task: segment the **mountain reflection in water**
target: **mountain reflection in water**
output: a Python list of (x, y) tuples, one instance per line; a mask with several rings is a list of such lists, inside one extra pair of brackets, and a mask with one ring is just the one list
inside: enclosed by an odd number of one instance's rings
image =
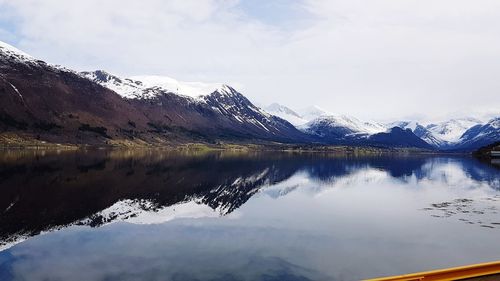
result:
[[(124, 150), (97, 150), (76, 152), (6, 151), (0, 153), (0, 248), (6, 249), (0, 257), (0, 280), (15, 280), (18, 273), (14, 267), (17, 260), (11, 256), (17, 247), (9, 248), (38, 234), (66, 229), (59, 236), (78, 230), (84, 236), (98, 235), (99, 241), (93, 248), (130, 233), (144, 240), (133, 247), (141, 247), (140, 253), (171, 238), (163, 250), (172, 252), (161, 255), (177, 271), (166, 273), (161, 267), (161, 258), (149, 268), (143, 259), (137, 266), (143, 267), (140, 275), (135, 276), (123, 268), (115, 272), (99, 272), (105, 275), (81, 276), (85, 280), (165, 280), (157, 276), (171, 276), (167, 280), (332, 280), (332, 273), (288, 260), (285, 256), (269, 256), (259, 253), (268, 246), (258, 244), (259, 239), (293, 239), (287, 247), (302, 252), (299, 236), (308, 234), (300, 232), (294, 234), (294, 225), (285, 225), (291, 232), (280, 238), (282, 233), (271, 227), (264, 230), (257, 224), (252, 227), (253, 237), (246, 228), (219, 228), (215, 225), (206, 225), (207, 229), (199, 230), (190, 225), (174, 229), (176, 219), (214, 219), (225, 215), (237, 221), (239, 214), (231, 215), (256, 195), (254, 215), (265, 212), (279, 224), (282, 220), (269, 201), (284, 197), (293, 200), (297, 189), (312, 196), (320, 196), (326, 190), (361, 185), (410, 186), (417, 189), (432, 186), (460, 187), (469, 192), (480, 190), (494, 202), (500, 188), (499, 169), (467, 157), (384, 156), (362, 157), (339, 155), (267, 153), (177, 153), (155, 150), (128, 151)], [(177, 256), (174, 252), (187, 250), (174, 243), (184, 238), (204, 240), (206, 249), (185, 257)], [(137, 224), (155, 224), (162, 230), (152, 235), (149, 228), (133, 227), (133, 231), (126, 230), (132, 225), (119, 224), (114, 227), (113, 237), (109, 232), (78, 227), (83, 226), (99, 227), (117, 221), (125, 221)], [(42, 238), (32, 241), (34, 249), (41, 251), (48, 247), (57, 252), (57, 239), (38, 243)], [(47, 272), (32, 278), (42, 280), (59, 279), (70, 273), (73, 265), (68, 264), (56, 278)], [(294, 209), (309, 213), (318, 211), (298, 200), (291, 203)], [(339, 280), (354, 280), (352, 276), (370, 277), (349, 270), (334, 277)], [(347, 261), (352, 258), (345, 256), (345, 245), (334, 243)], [(478, 220), (488, 221), (490, 228), (495, 228), (497, 221), (491, 218)], [(199, 259), (194, 268), (188, 269), (195, 255)], [(221, 234), (231, 246), (220, 244)], [(317, 214), (318, 221), (329, 217), (324, 214)], [(353, 206), (351, 211), (355, 213), (364, 207)], [(422, 206), (432, 210), (434, 201)], [(104, 257), (110, 253), (92, 249)], [(249, 245), (249, 241), (256, 242), (255, 248)], [(495, 216), (493, 204), (490, 215)], [(370, 194), (375, 201), (378, 194)], [(357, 198), (348, 198), (356, 203)], [(290, 251), (285, 248), (278, 251)]]

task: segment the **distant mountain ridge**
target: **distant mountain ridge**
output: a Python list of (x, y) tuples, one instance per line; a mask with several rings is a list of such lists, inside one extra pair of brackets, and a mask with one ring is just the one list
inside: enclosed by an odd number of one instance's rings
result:
[(19, 140), (35, 140), (39, 143), (98, 144), (155, 144), (164, 145), (196, 142), (213, 143), (236, 142), (240, 143), (271, 142), (329, 145), (336, 144), (361, 146), (414, 147), (425, 149), (448, 149), (471, 150), (499, 139), (498, 117), (483, 125), (472, 119), (458, 120), (424, 126), (415, 122), (396, 122), (388, 124), (360, 120), (351, 116), (334, 114), (317, 106), (312, 106), (296, 111), (277, 103), (261, 109), (234, 88), (221, 83), (182, 82), (166, 76), (138, 76), (123, 78), (101, 70), (79, 73), (69, 69), (40, 61), (7, 44), (0, 42), (0, 142), (17, 144)]
[[(375, 122), (367, 121), (362, 121), (352, 116), (340, 115), (336, 115), (317, 106), (311, 106), (299, 111), (295, 111), (285, 106), (275, 103), (265, 108), (271, 113), (288, 120), (300, 130), (321, 142), (332, 144), (353, 145), (371, 145), (389, 147), (415, 147), (425, 149), (432, 149), (433, 147), (415, 135), (412, 130), (401, 130), (397, 126), (389, 127)], [(296, 113), (301, 112), (302, 114)]]
[(286, 120), (295, 126), (299, 126), (304, 124), (308, 122), (308, 120), (304, 119), (301, 115), (289, 108), (285, 106), (281, 105), (277, 103), (274, 103), (264, 108), (265, 111), (275, 116), (277, 116), (281, 118)]
[(437, 149), (446, 150), (466, 150), (470, 151), (495, 141), (500, 140), (500, 128), (497, 117), (484, 123), (477, 119), (473, 118), (464, 118), (452, 119), (438, 123), (434, 123), (424, 126), (414, 122), (396, 122), (398, 127), (411, 129), (415, 134)]
[(295, 111), (287, 107), (276, 103), (274, 103), (264, 109), (272, 114), (287, 120), (302, 130), (313, 134), (322, 135), (326, 132), (321, 132), (315, 127), (323, 126), (327, 126), (331, 128), (335, 127), (345, 132), (345, 134), (372, 134), (382, 132), (387, 130), (387, 128), (380, 124), (373, 122), (362, 121), (354, 117), (345, 115), (337, 115), (327, 111), (317, 106), (312, 106), (304, 108), (298, 111)]
[(442, 122), (435, 124), (429, 124), (426, 128), (439, 138), (449, 143), (453, 143), (458, 142), (465, 131), (474, 126), (483, 123), (479, 120), (474, 118), (459, 118), (457, 119), (452, 119)]
[(496, 142), (500, 141), (500, 117), (492, 119), (484, 125), (476, 125), (470, 128), (461, 136), (459, 144), (455, 149), (468, 150), (476, 149), (490, 144)]
[[(424, 125), (414, 121), (399, 121), (382, 124), (376, 122), (362, 121), (354, 117), (334, 114), (315, 106), (309, 107), (302, 111), (295, 111), (285, 106), (275, 103), (265, 109), (287, 120), (293, 120), (298, 129), (308, 134), (325, 141), (335, 143), (367, 143), (371, 139), (384, 140), (385, 145), (393, 145), (407, 143), (412, 143), (422, 148), (426, 147), (441, 150), (462, 150), (471, 151), (496, 140), (500, 140), (499, 129), (495, 118), (484, 124), (476, 118), (460, 118)], [(405, 140), (401, 131), (394, 131), (395, 126), (410, 131), (417, 137), (425, 142)], [(298, 117), (303, 122), (296, 122)], [(381, 137), (388, 132), (389, 136)], [(303, 112), (302, 115), (296, 112)]]

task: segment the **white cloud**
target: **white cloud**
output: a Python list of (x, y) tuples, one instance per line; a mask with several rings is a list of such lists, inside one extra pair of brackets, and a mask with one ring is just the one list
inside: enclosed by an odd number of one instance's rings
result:
[[(397, 118), (409, 115), (441, 116), (451, 112), (490, 111), (500, 108), (500, 80), (497, 76), (500, 71), (500, 2), (495, 0), (468, 1), (464, 0), (306, 0), (294, 7), (307, 10), (307, 21), (295, 26), (292, 21), (281, 20), (275, 22), (259, 18), (259, 9), (249, 12), (242, 8), (252, 4), (240, 5), (239, 1), (207, 0), (143, 1), (121, 0), (100, 1), (22, 0), (10, 1), (0, 0), (0, 11), (15, 24), (20, 48), (38, 57), (79, 69), (105, 69), (124, 75), (151, 74), (163, 74), (182, 80), (200, 80), (208, 82), (238, 82), (244, 85), (246, 95), (259, 103), (281, 102), (293, 107), (316, 104), (335, 112), (351, 114), (363, 118)], [(281, 5), (276, 5), (274, 13), (279, 14), (281, 19), (288, 15)], [(296, 21), (302, 21), (295, 13), (287, 16)]]

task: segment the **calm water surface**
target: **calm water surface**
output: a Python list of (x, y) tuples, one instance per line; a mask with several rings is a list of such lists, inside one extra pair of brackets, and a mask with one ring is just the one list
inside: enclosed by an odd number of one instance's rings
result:
[(0, 155), (0, 280), (355, 280), (500, 259), (500, 170), (495, 166), (466, 157), (435, 156), (363, 157), (326, 155), (258, 154), (212, 153), (187, 154), (151, 151), (36, 152), (30, 151), (2, 151)]

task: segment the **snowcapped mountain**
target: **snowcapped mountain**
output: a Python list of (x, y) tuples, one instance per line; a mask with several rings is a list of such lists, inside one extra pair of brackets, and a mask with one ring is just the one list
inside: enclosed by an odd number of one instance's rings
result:
[(128, 99), (154, 97), (154, 92), (152, 88), (150, 94), (147, 88), (141, 81), (137, 81), (130, 79), (123, 79), (113, 75), (101, 70), (90, 72), (81, 72), (80, 74), (84, 77), (105, 87), (112, 90), (121, 96)]
[(453, 119), (435, 124), (431, 124), (426, 126), (426, 130), (427, 129), (437, 138), (446, 142), (451, 143), (457, 143), (460, 139), (463, 134), (470, 128), (474, 126), (483, 123), (479, 120), (474, 118), (459, 118), (457, 119)]
[(301, 140), (305, 137), (291, 124), (262, 110), (233, 88), (227, 85), (215, 83), (211, 84), (195, 82), (180, 82), (169, 77), (153, 76), (137, 76), (130, 78), (121, 78), (103, 71), (95, 71), (93, 72), (82, 72), (81, 75), (96, 83), (115, 91), (123, 97), (130, 100), (148, 114), (155, 122), (150, 122), (156, 130), (163, 131), (174, 126), (179, 126), (194, 132), (205, 134), (211, 134), (215, 132), (220, 136), (253, 138), (257, 136), (266, 139), (294, 139)]
[(433, 124), (425, 125), (425, 126), (414, 121), (401, 121), (389, 123), (388, 126), (396, 126), (405, 129), (409, 129), (416, 135), (429, 144), (436, 148), (444, 150), (453, 150), (468, 147), (473, 147), (477, 148), (477, 146), (472, 143), (488, 144), (491, 140), (495, 140), (495, 133), (498, 135), (499, 128), (495, 128), (495, 124), (490, 124), (494, 119), (487, 123), (491, 125), (483, 124), (479, 119), (469, 117), (467, 118), (461, 118), (453, 119)]
[(476, 125), (467, 130), (461, 137), (455, 148), (456, 149), (465, 149), (469, 150), (473, 149), (477, 149), (483, 146), (485, 146), (500, 140), (500, 117), (495, 117), (485, 124), (481, 125)]
[[(50, 64), (36, 58), (22, 51), (11, 45), (4, 42), (0, 41), (0, 67), (5, 68), (11, 68), (16, 65), (21, 65), (32, 69), (37, 68), (42, 68), (49, 69), (55, 72), (66, 72), (76, 74), (77, 72), (59, 65)], [(0, 77), (3, 75), (0, 71)]]
[(128, 78), (121, 78), (101, 70), (90, 72), (81, 72), (81, 75), (114, 91), (123, 97), (129, 99), (152, 99), (161, 94), (166, 92), (193, 98), (198, 99), (202, 96), (210, 94), (223, 87), (224, 85), (220, 83), (183, 82), (174, 79), (166, 76), (135, 76)]
[(409, 129), (413, 131), (417, 128), (416, 127), (420, 125), (418, 122), (414, 121), (394, 121), (396, 122), (392, 122), (385, 124), (385, 127), (389, 128), (398, 127), (404, 129)]
[(388, 129), (382, 125), (375, 122), (369, 122), (363, 121), (351, 116), (334, 114), (317, 106), (312, 106), (300, 110), (302, 118), (308, 121), (308, 122), (299, 127), (301, 130), (311, 132), (315, 134), (319, 131), (315, 128), (322, 127), (330, 127), (332, 131), (338, 131), (342, 134), (351, 135), (369, 135), (385, 131)]
[(0, 42), (0, 62), (5, 63), (17, 62), (18, 63), (37, 65), (44, 62), (38, 60), (18, 49), (8, 44), (1, 41)]
[(373, 122), (364, 122), (352, 116), (340, 115), (336, 115), (317, 106), (312, 106), (299, 110), (300, 114), (285, 106), (275, 103), (265, 108), (266, 111), (272, 114), (288, 121), (304, 132), (323, 138), (324, 137), (333, 137), (337, 138), (357, 136), (369, 135), (385, 131), (388, 129), (380, 124)]
[(247, 98), (230, 86), (225, 85), (210, 94), (199, 97), (203, 102), (207, 104), (210, 108), (226, 118), (236, 121), (238, 125), (251, 125), (264, 130), (268, 133), (274, 135), (287, 134), (287, 132), (292, 134), (300, 139), (300, 134), (293, 125), (289, 123), (285, 120), (272, 115), (268, 113), (251, 103)]
[(442, 140), (437, 137), (430, 131), (425, 127), (424, 126), (417, 123), (417, 126), (412, 130), (414, 134), (423, 140), (430, 145), (435, 148), (442, 148), (446, 146), (447, 142)]
[(387, 147), (413, 147), (427, 149), (432, 149), (432, 146), (417, 136), (409, 129), (403, 129), (398, 127), (388, 128), (375, 123), (362, 122), (352, 117), (340, 116), (323, 116), (305, 124), (300, 129), (307, 133), (318, 137), (328, 142), (342, 144), (373, 145)]
[(132, 137), (132, 133), (129, 122), (133, 122), (136, 131), (148, 131), (147, 118), (140, 112), (115, 93), (79, 76), (76, 72), (60, 67), (51, 65), (36, 59), (4, 43), (1, 43), (0, 54), (0, 93), (0, 128), (0, 132), (19, 136), (30, 141), (35, 140), (60, 143), (71, 143), (102, 144), (118, 138), (125, 139)]
[(334, 114), (318, 106), (314, 105), (298, 110), (298, 112), (302, 118), (308, 121), (308, 122), (323, 116), (330, 116)]
[(363, 122), (353, 117), (342, 115), (331, 115), (327, 116), (321, 116), (299, 127), (302, 131), (324, 138), (344, 138), (361, 137), (386, 131), (387, 129), (381, 125), (369, 122)]
[[(372, 122), (365, 122), (351, 116), (333, 114), (317, 106), (312, 106), (299, 111), (294, 111), (282, 105), (273, 104), (265, 109), (271, 113), (289, 121), (302, 131), (322, 141), (341, 143), (369, 142), (375, 140), (396, 145), (410, 144), (428, 148), (427, 144), (435, 149), (446, 150), (452, 150), (461, 148), (476, 149), (480, 143), (484, 145), (500, 139), (498, 135), (500, 130), (496, 127), (495, 118), (487, 124), (481, 124), (481, 121), (475, 118), (457, 118), (433, 124), (425, 125), (415, 121), (399, 121), (383, 124)], [(407, 136), (406, 129), (425, 142), (426, 144), (413, 140), (413, 136)], [(405, 130), (403, 131), (393, 130), (394, 126)]]
[(260, 141), (297, 142), (303, 141), (308, 138), (287, 121), (269, 114), (254, 105), (240, 93), (231, 87), (220, 84), (184, 83), (167, 77), (143, 76), (125, 79), (102, 71), (80, 73), (40, 61), (6, 44), (1, 44), (0, 53), (0, 92), (6, 93), (0, 96), (0, 128), (2, 132), (22, 134), (25, 139), (64, 143), (103, 144), (128, 142), (170, 144), (190, 142), (245, 141)]
[(279, 117), (286, 120), (295, 126), (299, 127), (311, 121), (320, 117), (333, 115), (334, 114), (315, 105), (304, 108), (297, 111), (293, 110), (286, 106), (276, 103), (274, 103), (264, 108), (265, 111), (271, 114)]
[(147, 88), (153, 88), (157, 87), (162, 89), (171, 91), (176, 94), (190, 97), (194, 98), (198, 98), (201, 96), (209, 95), (217, 90), (223, 90), (223, 88), (227, 88), (227, 85), (220, 83), (187, 82), (182, 82), (166, 76), (135, 76), (131, 77), (132, 80), (141, 81)]
[(430, 131), (424, 126), (415, 121), (398, 121), (387, 124), (387, 126), (392, 127), (398, 127), (404, 129), (409, 129), (417, 136), (435, 148), (440, 148), (446, 145), (447, 142), (437, 137)]
[[(288, 121), (293, 124), (301, 131), (311, 136), (318, 141), (332, 144), (389, 146), (406, 147), (413, 146), (428, 149), (432, 148), (428, 144), (413, 133), (414, 129), (424, 138), (431, 139), (432, 137), (422, 126), (414, 122), (398, 122), (390, 126), (383, 125), (379, 123), (362, 121), (354, 117), (345, 115), (336, 115), (317, 106), (311, 106), (303, 109), (297, 112), (285, 106), (276, 103), (266, 107), (267, 111)], [(411, 127), (411, 130), (399, 130), (392, 127)]]
[(274, 103), (264, 108), (265, 111), (275, 116), (277, 116), (285, 120), (286, 120), (295, 126), (299, 126), (304, 124), (308, 122), (309, 121), (305, 119), (300, 115), (296, 112), (289, 108), (283, 105), (281, 105), (277, 103)]
[(371, 144), (401, 146), (414, 144), (424, 147), (408, 135), (408, 131), (388, 130), (395, 126), (405, 129), (438, 149), (471, 149), (491, 141), (499, 141), (498, 117), (485, 124), (473, 118), (455, 119), (425, 126), (416, 122), (399, 122), (384, 126), (375, 122), (366, 122), (350, 116), (334, 114), (317, 106), (313, 106), (297, 111), (278, 104), (272, 104), (264, 111), (232, 87), (217, 83), (181, 82), (169, 77), (153, 76), (138, 76), (122, 78), (103, 71), (85, 72), (79, 73), (66, 68), (45, 63), (7, 44), (0, 42), (0, 93), (0, 134), (5, 133), (22, 136), (23, 140), (78, 144), (110, 144), (128, 142), (164, 144), (195, 142), (215, 143), (221, 141), (251, 142), (258, 141), (359, 145)]

